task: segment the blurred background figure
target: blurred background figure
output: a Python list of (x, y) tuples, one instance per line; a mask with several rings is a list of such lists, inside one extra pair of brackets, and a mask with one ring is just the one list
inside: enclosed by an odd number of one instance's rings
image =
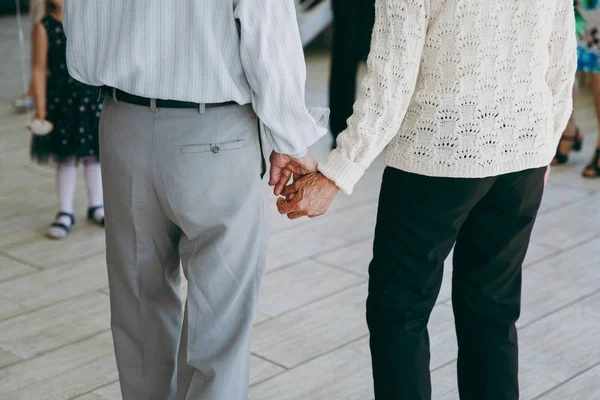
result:
[(50, 134), (41, 136), (33, 136), (31, 150), (31, 158), (42, 164), (52, 161), (58, 162), (56, 175), (59, 209), (55, 220), (47, 230), (47, 235), (53, 239), (65, 239), (75, 221), (74, 214), (74, 200), (77, 176), (77, 167), (80, 161), (84, 163), (89, 200), (88, 220), (104, 227), (103, 194), (99, 155), (98, 131), (101, 112), (101, 105), (97, 103), (98, 89), (82, 84), (69, 76), (66, 63), (66, 39), (62, 24), (62, 14), (63, 0), (47, 0), (42, 8), (45, 16), (34, 26), (32, 40), (33, 45), (32, 80), (32, 93), (36, 110), (34, 119), (51, 122), (54, 128)]
[[(600, 126), (600, 11), (600, 0), (575, 0), (574, 4), (577, 21), (577, 33), (579, 41), (578, 50), (578, 71), (585, 74), (586, 82), (590, 83), (597, 117)], [(559, 144), (556, 155), (553, 161), (553, 165), (566, 164), (569, 160), (569, 154), (572, 150), (577, 151), (582, 150), (583, 138), (573, 114)], [(583, 176), (587, 178), (597, 178), (600, 174), (600, 134), (599, 132), (594, 154), (590, 162), (583, 171)], [(577, 83), (573, 91), (574, 100), (577, 96), (578, 90)]]
[(347, 127), (346, 121), (352, 115), (356, 92), (356, 83), (359, 64), (367, 58), (370, 48), (370, 43), (375, 17), (375, 0), (333, 0), (332, 5), (334, 18), (333, 27), (332, 59), (329, 97), (330, 95), (330, 126), (334, 139)]
[[(30, 18), (31, 16), (32, 27), (34, 27), (44, 18), (46, 6), (45, 5), (45, 0), (30, 0), (29, 2)], [(31, 82), (28, 91), (21, 97), (15, 100), (13, 104), (16, 110), (23, 111), (33, 107), (34, 106), (33, 91), (33, 82)]]

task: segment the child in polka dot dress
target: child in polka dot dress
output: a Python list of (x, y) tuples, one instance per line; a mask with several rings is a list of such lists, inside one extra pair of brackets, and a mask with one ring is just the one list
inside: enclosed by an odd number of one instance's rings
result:
[(52, 160), (57, 163), (57, 181), (59, 212), (48, 230), (48, 236), (54, 239), (61, 239), (66, 237), (75, 221), (73, 214), (73, 207), (78, 164), (82, 163), (84, 167), (89, 199), (88, 219), (94, 223), (104, 227), (104, 215), (99, 150), (98, 130), (101, 106), (98, 102), (98, 89), (78, 82), (68, 75), (66, 59), (66, 39), (61, 20), (63, 0), (46, 0), (46, 16), (34, 27), (33, 42), (33, 61), (32, 74), (36, 114), (34, 118), (51, 122), (54, 128), (50, 134), (43, 136), (32, 136), (31, 157), (39, 163), (47, 163)]

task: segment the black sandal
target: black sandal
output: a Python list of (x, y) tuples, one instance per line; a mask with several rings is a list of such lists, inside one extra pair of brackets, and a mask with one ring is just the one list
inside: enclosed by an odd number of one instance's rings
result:
[(583, 143), (583, 137), (580, 132), (579, 128), (578, 128), (574, 137), (566, 137), (563, 135), (560, 140), (555, 156), (552, 162), (552, 165), (563, 165), (567, 163), (569, 159), (569, 154), (564, 154), (560, 153), (558, 149), (561, 143), (566, 142), (573, 143), (571, 149), (572, 150), (577, 152), (581, 151)]
[[(600, 176), (600, 168), (599, 164), (600, 160), (600, 149), (596, 149), (596, 152), (593, 161), (589, 164), (586, 167), (583, 174), (583, 177), (592, 179), (597, 178)], [(594, 171), (595, 175), (586, 175), (585, 172), (588, 171)]]
[(94, 216), (97, 210), (103, 209), (103, 206), (98, 206), (96, 207), (90, 207), (88, 210), (88, 220), (100, 226), (104, 227), (105, 225), (105, 219), (103, 216), (101, 220), (95, 220)]
[[(60, 212), (55, 216), (56, 221), (50, 225), (47, 231), (47, 236), (52, 239), (57, 240), (65, 239), (68, 235), (73, 225), (75, 225), (75, 219), (73, 215), (65, 212)], [(68, 217), (72, 223), (68, 226), (59, 222), (57, 220), (62, 217)]]

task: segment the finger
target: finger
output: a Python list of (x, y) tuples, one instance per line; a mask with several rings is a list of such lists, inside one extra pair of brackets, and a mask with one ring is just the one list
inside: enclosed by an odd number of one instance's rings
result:
[(275, 195), (278, 196), (280, 195), (290, 180), (292, 176), (292, 172), (286, 169), (282, 169), (280, 172), (280, 176), (278, 181), (275, 187), (274, 192)]
[(298, 201), (293, 200), (288, 202), (282, 197), (277, 200), (277, 207), (280, 214), (288, 214), (292, 212), (296, 212), (300, 211)]
[(281, 195), (286, 197), (294, 193), (298, 192), (300, 184), (299, 186), (300, 180), (296, 180), (291, 184), (289, 185), (284, 187), (282, 192)]
[(271, 186), (275, 186), (275, 184), (279, 181), (281, 174), (281, 168), (272, 163), (270, 169), (270, 174), (269, 185)]
[(290, 213), (287, 215), (290, 220), (293, 220), (301, 218), (306, 215), (305, 213), (301, 212), (292, 212), (294, 213)]

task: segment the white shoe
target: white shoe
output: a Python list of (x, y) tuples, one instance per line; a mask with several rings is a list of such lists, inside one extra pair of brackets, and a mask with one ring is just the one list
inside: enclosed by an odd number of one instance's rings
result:
[(72, 226), (76, 223), (73, 215), (68, 213), (63, 212), (59, 212), (56, 217), (55, 222), (51, 224), (47, 231), (47, 235), (50, 239), (59, 240), (65, 239), (68, 235), (70, 231)]
[(34, 101), (33, 97), (29, 96), (25, 96), (14, 100), (13, 104), (14, 108), (20, 111), (24, 111), (30, 109), (34, 107)]

